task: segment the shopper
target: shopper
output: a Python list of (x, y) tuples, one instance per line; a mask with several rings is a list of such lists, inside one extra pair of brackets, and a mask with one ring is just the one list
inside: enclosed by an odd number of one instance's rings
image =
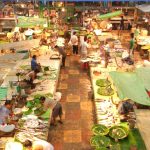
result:
[(134, 50), (134, 45), (135, 43), (134, 38), (134, 34), (132, 32), (130, 36), (131, 37), (130, 41), (129, 45), (130, 43), (129, 49), (129, 53), (130, 57), (132, 57)]
[[(88, 42), (88, 39), (86, 35), (84, 38), (84, 41), (81, 45), (81, 57), (82, 59), (86, 59), (87, 57), (89, 45)], [(83, 69), (88, 69), (88, 62), (84, 62), (83, 65)]]
[(56, 125), (56, 119), (59, 115), (60, 120), (59, 121), (59, 123), (63, 124), (61, 123), (63, 123), (62, 120), (62, 113), (63, 115), (62, 111), (62, 107), (60, 103), (59, 102), (61, 98), (61, 93), (60, 92), (56, 92), (53, 100), (47, 99), (46, 98), (42, 96), (40, 99), (42, 104), (44, 105), (44, 109), (46, 109), (51, 108), (52, 110), (52, 116), (51, 125)]
[(88, 49), (89, 45), (88, 44), (88, 39), (86, 35), (84, 38), (84, 41), (81, 45), (81, 58), (85, 58), (84, 59), (86, 58), (88, 53)]
[(137, 39), (138, 35), (139, 37), (140, 31), (139, 25), (136, 25), (136, 28), (134, 32), (134, 38)]
[(41, 139), (31, 142), (30, 140), (26, 140), (23, 144), (26, 150), (54, 150), (54, 149), (53, 145), (47, 142), (48, 141), (40, 140)]
[(124, 17), (122, 15), (121, 18), (119, 28), (118, 36), (120, 36), (122, 31), (123, 29), (124, 31)]
[(41, 68), (40, 64), (38, 63), (37, 62), (37, 56), (35, 55), (33, 55), (31, 62), (31, 70), (35, 70), (39, 72), (40, 72)]
[(71, 38), (71, 40), (70, 40), (73, 47), (73, 54), (78, 54), (78, 38), (76, 34), (76, 32), (74, 32)]
[(121, 16), (120, 25), (120, 30), (124, 30), (124, 18), (125, 17)]
[(60, 46), (58, 46), (56, 45), (55, 47), (59, 53), (62, 57), (62, 67), (65, 67), (66, 55), (66, 51), (65, 53), (64, 47)]

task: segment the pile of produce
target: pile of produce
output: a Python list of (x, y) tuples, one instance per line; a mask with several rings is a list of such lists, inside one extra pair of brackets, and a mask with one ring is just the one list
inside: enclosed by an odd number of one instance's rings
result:
[(94, 135), (101, 135), (99, 136), (107, 135), (109, 131), (109, 129), (104, 125), (101, 124), (97, 124), (92, 127), (92, 131)]
[(100, 95), (106, 96), (110, 96), (114, 94), (114, 91), (111, 87), (111, 82), (107, 79), (99, 79), (96, 81), (96, 85), (100, 87), (98, 88), (97, 93)]
[(107, 87), (111, 85), (111, 82), (109, 80), (105, 79), (100, 79), (96, 81), (96, 85), (102, 87)]
[(128, 136), (129, 131), (126, 127), (122, 126), (114, 126), (110, 128), (109, 135), (111, 138), (115, 139), (115, 141), (118, 141), (119, 139), (123, 139)]
[(109, 146), (110, 144), (110, 138), (109, 138), (105, 136), (96, 135), (92, 137), (90, 141), (92, 147), (99, 148), (105, 148)]
[(92, 131), (94, 135), (94, 137), (93, 135), (90, 141), (91, 145), (91, 146), (95, 148), (95, 150), (109, 150), (107, 149), (114, 150), (121, 150), (120, 147), (120, 145), (118, 143), (114, 144), (113, 140), (114, 138), (115, 142), (118, 142), (119, 139), (123, 139), (127, 137), (129, 132), (129, 131), (126, 127), (122, 126), (114, 126), (110, 128), (107, 128), (106, 126), (99, 124), (97, 124), (92, 127)]

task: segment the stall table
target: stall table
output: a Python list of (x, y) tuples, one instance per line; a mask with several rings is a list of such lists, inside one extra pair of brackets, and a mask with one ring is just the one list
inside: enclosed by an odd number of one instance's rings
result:
[(137, 109), (135, 110), (136, 118), (137, 122), (136, 123), (138, 128), (145, 143), (147, 150), (150, 150), (150, 137), (149, 139), (150, 131), (150, 127), (149, 129), (150, 125), (150, 120), (149, 118), (150, 110), (142, 109)]

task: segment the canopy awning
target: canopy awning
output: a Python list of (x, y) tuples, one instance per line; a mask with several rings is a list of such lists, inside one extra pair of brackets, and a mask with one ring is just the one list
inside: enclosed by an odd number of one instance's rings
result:
[(101, 15), (100, 15), (96, 18), (101, 20), (110, 18), (118, 16), (122, 14), (122, 11), (116, 11), (114, 12)]
[(143, 83), (142, 82), (139, 78), (136, 73), (119, 72), (110, 72), (110, 75), (113, 81), (115, 86), (116, 86), (118, 92), (119, 98), (123, 100), (126, 99), (130, 99), (137, 103), (144, 105), (150, 106), (150, 99), (147, 93)]
[(135, 7), (142, 11), (145, 12), (150, 12), (150, 4), (145, 4), (141, 5), (138, 5)]

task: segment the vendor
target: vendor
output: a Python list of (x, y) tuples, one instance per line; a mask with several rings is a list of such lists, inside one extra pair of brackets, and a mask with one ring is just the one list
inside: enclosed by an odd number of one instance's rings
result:
[(47, 44), (47, 40), (46, 31), (44, 29), (41, 35), (40, 44), (39, 42), (40, 47), (42, 45), (49, 45)]
[(127, 114), (128, 116), (129, 112), (133, 112), (134, 108), (133, 110), (133, 105), (129, 99), (125, 101), (121, 101), (119, 104), (118, 109), (118, 113), (122, 116), (121, 120), (127, 120), (128, 119)]
[(42, 140), (37, 140), (33, 142), (32, 142), (28, 140), (26, 140), (23, 145), (25, 145), (23, 146), (27, 149), (25, 150), (54, 150), (54, 148), (51, 144), (46, 141)]
[(7, 100), (4, 105), (0, 107), (0, 124), (2, 125), (7, 123), (7, 120), (9, 116), (11, 113), (12, 104), (11, 101), (9, 101)]
[(62, 113), (63, 115), (62, 111), (62, 107), (60, 103), (59, 102), (61, 98), (61, 93), (60, 92), (56, 92), (54, 98), (54, 100), (50, 100), (45, 98), (46, 97), (41, 97), (40, 99), (42, 104), (43, 104), (45, 109), (51, 108), (52, 110), (52, 116), (51, 125), (56, 125), (56, 119), (59, 115), (60, 120), (59, 121), (59, 123), (63, 124), (61, 123), (63, 123), (62, 120)]
[(26, 83), (31, 85), (31, 88), (35, 88), (35, 84), (34, 86), (33, 82), (36, 78), (36, 76), (39, 71), (36, 69), (34, 70), (32, 70), (25, 75), (25, 80), (24, 80)]
[(31, 70), (34, 70), (32, 71), (37, 70), (39, 73), (41, 69), (41, 67), (39, 63), (37, 63), (37, 56), (35, 55), (33, 55), (31, 62)]

